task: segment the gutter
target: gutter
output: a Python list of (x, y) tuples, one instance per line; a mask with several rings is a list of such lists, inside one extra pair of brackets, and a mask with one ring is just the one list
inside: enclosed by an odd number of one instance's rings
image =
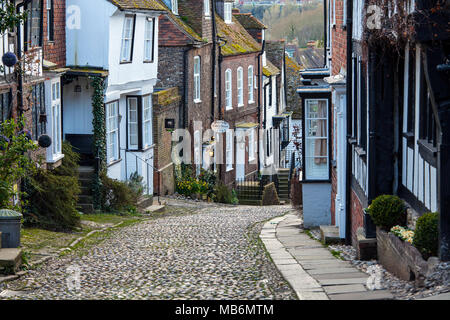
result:
[(352, 42), (352, 30), (353, 8), (353, 1), (347, 1), (347, 19), (346, 23), (347, 37), (347, 62), (346, 97), (347, 95), (346, 104), (347, 122), (346, 161), (346, 233), (346, 245), (352, 245), (351, 224), (351, 189), (352, 167), (352, 150), (350, 140), (352, 137), (352, 102), (353, 71), (352, 62), (352, 51), (353, 47)]

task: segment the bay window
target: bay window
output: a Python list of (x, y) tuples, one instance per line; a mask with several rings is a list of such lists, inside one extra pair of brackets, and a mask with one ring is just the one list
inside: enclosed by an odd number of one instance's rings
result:
[(328, 139), (329, 135), (328, 124), (328, 99), (307, 99), (305, 102), (305, 136), (306, 140), (305, 147), (305, 172), (307, 180), (329, 180), (329, 157), (328, 147), (329, 143)]
[(144, 150), (148, 148), (153, 144), (152, 135), (153, 134), (152, 127), (152, 104), (151, 95), (144, 96), (127, 96), (127, 146), (128, 150)]
[(152, 109), (151, 96), (149, 95), (143, 97), (143, 145), (144, 149), (149, 147), (152, 143)]
[(52, 82), (51, 91), (51, 95), (52, 125), (52, 149), (53, 155), (58, 155), (62, 153), (61, 129), (61, 110), (60, 87), (60, 82), (58, 81), (53, 83)]
[(108, 163), (115, 161), (119, 159), (119, 102), (115, 101), (106, 105), (106, 124), (107, 146), (107, 155)]
[(134, 25), (135, 17), (133, 16), (126, 16), (124, 22), (123, 32), (122, 37), (122, 42), (121, 53), (120, 62), (131, 62), (132, 60), (132, 52), (134, 37)]

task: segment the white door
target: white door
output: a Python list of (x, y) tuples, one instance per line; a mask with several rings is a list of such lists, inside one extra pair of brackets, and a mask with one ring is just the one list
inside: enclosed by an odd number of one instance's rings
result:
[(246, 152), (245, 131), (241, 130), (237, 130), (236, 133), (237, 138), (236, 153), (236, 180), (243, 180), (245, 177), (245, 168), (246, 156), (245, 158)]

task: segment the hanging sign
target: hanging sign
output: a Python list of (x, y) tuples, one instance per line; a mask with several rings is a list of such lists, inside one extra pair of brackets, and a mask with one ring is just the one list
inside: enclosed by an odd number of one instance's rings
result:
[(222, 120), (220, 120), (213, 122), (211, 125), (211, 129), (216, 132), (219, 133), (225, 133), (229, 128), (230, 130), (230, 125), (226, 122)]

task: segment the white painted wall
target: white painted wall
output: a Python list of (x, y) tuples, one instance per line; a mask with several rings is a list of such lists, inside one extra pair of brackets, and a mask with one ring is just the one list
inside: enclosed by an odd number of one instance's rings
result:
[[(86, 77), (80, 77), (72, 83), (64, 85), (63, 92), (63, 134), (93, 134), (93, 127), (92, 122), (93, 118), (92, 109), (92, 103), (91, 98), (93, 93), (93, 89), (90, 85)], [(79, 94), (75, 92), (75, 85), (80, 85), (82, 90)]]

